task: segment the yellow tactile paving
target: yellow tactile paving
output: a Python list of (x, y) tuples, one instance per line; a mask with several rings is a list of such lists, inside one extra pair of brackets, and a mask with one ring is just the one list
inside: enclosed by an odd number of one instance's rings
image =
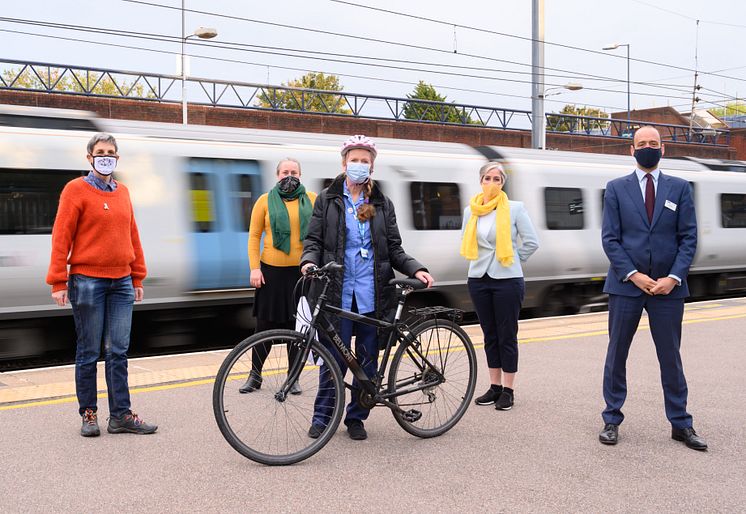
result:
[[(131, 359), (129, 365), (129, 381), (131, 388), (139, 388), (186, 382), (208, 380), (214, 377), (227, 352), (226, 350), (182, 355)], [(74, 366), (65, 366), (56, 368), (0, 373), (0, 405), (54, 398), (67, 398), (75, 396)], [(522, 321), (519, 326), (519, 343), (527, 343), (545, 341), (559, 341), (577, 338), (605, 335), (607, 330), (607, 312), (579, 316), (538, 319)], [(683, 324), (746, 317), (746, 299), (687, 304)], [(483, 344), (482, 334), (478, 325), (463, 327), (477, 347)], [(100, 395), (105, 395), (104, 364), (99, 362), (98, 373), (98, 387)], [(641, 329), (648, 329), (647, 319), (644, 315), (640, 325)]]

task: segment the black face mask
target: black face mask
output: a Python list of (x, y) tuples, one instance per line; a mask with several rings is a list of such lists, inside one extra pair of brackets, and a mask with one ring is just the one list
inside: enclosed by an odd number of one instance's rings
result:
[(300, 183), (300, 178), (290, 175), (288, 175), (279, 181), (278, 186), (280, 192), (287, 194), (291, 194), (299, 187)]
[(661, 159), (662, 153), (661, 149), (658, 148), (647, 147), (634, 150), (634, 156), (637, 162), (642, 168), (651, 169), (656, 167)]

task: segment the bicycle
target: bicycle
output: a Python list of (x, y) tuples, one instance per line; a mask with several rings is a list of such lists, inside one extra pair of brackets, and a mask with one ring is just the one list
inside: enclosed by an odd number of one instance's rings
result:
[[(385, 406), (389, 408), (398, 424), (408, 433), (421, 438), (435, 437), (445, 433), (458, 423), (470, 404), (475, 388), (477, 369), (474, 347), (469, 337), (457, 323), (462, 317), (461, 311), (443, 307), (428, 307), (411, 310), (412, 318), (405, 323), (401, 319), (406, 295), (425, 286), (419, 279), (395, 279), (390, 282), (397, 286), (398, 305), (393, 323), (376, 319), (327, 304), (327, 294), (332, 274), (341, 271), (342, 265), (332, 262), (320, 268), (312, 268), (299, 282), (309, 279), (322, 280), (323, 288), (304, 331), (274, 330), (258, 333), (240, 342), (226, 357), (217, 374), (213, 390), (213, 410), (220, 431), (234, 449), (251, 460), (267, 465), (288, 465), (307, 459), (324, 447), (335, 433), (342, 418), (345, 398), (344, 388), (353, 389), (344, 379), (330, 349), (339, 353), (361, 386), (357, 392), (359, 404), (366, 408)], [(351, 350), (346, 347), (329, 319), (330, 314), (387, 330), (388, 337), (375, 377), (368, 377)], [(320, 387), (320, 360), (326, 363), (332, 378), (330, 387), (320, 392), (333, 398), (333, 409), (317, 439), (308, 435), (314, 413), (314, 403)], [(272, 348), (263, 368), (261, 389), (241, 395), (238, 390), (251, 369), (252, 348), (266, 348), (270, 343)], [(298, 348), (294, 362), (289, 362), (286, 346)], [(302, 389), (302, 395), (290, 395), (290, 389), (297, 380)], [(319, 331), (331, 347), (321, 344), (316, 336)], [(384, 386), (386, 367), (389, 378)]]

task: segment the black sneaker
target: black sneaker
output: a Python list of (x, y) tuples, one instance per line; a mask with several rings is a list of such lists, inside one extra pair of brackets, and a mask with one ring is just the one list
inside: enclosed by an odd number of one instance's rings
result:
[(506, 411), (511, 409), (514, 403), (514, 395), (506, 391), (502, 391), (499, 397), (495, 403), (495, 410), (502, 410)]
[(97, 420), (97, 413), (91, 409), (86, 409), (82, 415), (82, 419), (81, 436), (86, 437), (95, 437), (100, 435), (100, 431), (99, 426)]
[(119, 418), (112, 416), (109, 419), (107, 430), (111, 434), (118, 433), (151, 434), (157, 431), (158, 426), (144, 422), (137, 414), (130, 412)]
[(352, 420), (348, 425), (347, 429), (349, 437), (353, 440), (363, 440), (367, 439), (367, 431), (365, 430), (363, 422), (358, 420)]
[(312, 424), (308, 431), (308, 436), (313, 439), (318, 439), (323, 432), (325, 428), (325, 427), (319, 425), (313, 424)]
[(500, 396), (502, 392), (502, 386), (491, 386), (489, 390), (484, 394), (476, 399), (475, 402), (478, 405), (490, 405), (496, 402)]

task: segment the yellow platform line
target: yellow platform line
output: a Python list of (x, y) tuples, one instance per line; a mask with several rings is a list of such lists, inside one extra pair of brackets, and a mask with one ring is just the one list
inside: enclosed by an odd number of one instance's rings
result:
[[(214, 382), (214, 377), (182, 382), (141, 387), (131, 388), (130, 393), (135, 394), (192, 387), (209, 384)], [(71, 395), (59, 398), (31, 401), (6, 405), (0, 405), (0, 411), (11, 410), (37, 406), (44, 406), (71, 403), (76, 401), (76, 395)], [(587, 332), (556, 336), (527, 338), (519, 339), (519, 343), (545, 342), (608, 335), (608, 330)], [(746, 314), (732, 315), (690, 320), (683, 321), (683, 325), (715, 321), (720, 321), (746, 318)], [(102, 399), (107, 398), (107, 393), (99, 393), (96, 398)], [(637, 329), (649, 329), (649, 325), (643, 324)], [(484, 344), (475, 344), (475, 348), (483, 348)]]

